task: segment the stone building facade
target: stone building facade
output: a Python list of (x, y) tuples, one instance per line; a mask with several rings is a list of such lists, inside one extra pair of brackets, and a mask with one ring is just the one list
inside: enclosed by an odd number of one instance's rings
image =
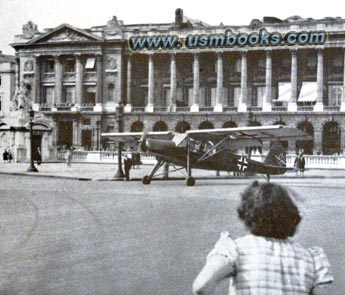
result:
[[(100, 137), (101, 132), (117, 131), (116, 109), (121, 101), (124, 105), (124, 131), (157, 130), (171, 130), (181, 132), (189, 129), (230, 127), (252, 125), (282, 124), (303, 129), (315, 137), (313, 141), (292, 143), (288, 145), (290, 153), (302, 147), (308, 154), (319, 153), (328, 154), (341, 153), (345, 145), (345, 90), (345, 20), (341, 18), (305, 19), (296, 16), (283, 20), (267, 16), (262, 20), (253, 20), (249, 25), (237, 26), (213, 26), (185, 17), (181, 8), (175, 11), (175, 21), (169, 23), (151, 24), (126, 24), (114, 17), (104, 25), (83, 29), (66, 24), (40, 32), (34, 24), (30, 22), (24, 26), (22, 34), (16, 36), (13, 45), (17, 56), (16, 83), (25, 85), (29, 91), (34, 110), (41, 113), (51, 121), (52, 130), (46, 152), (48, 157), (53, 156), (53, 150), (61, 146), (71, 146), (98, 149), (105, 146)], [(133, 37), (177, 35), (183, 41), (191, 34), (221, 34), (227, 30), (250, 34), (264, 29), (284, 35), (290, 32), (323, 31), (327, 33), (327, 43), (311, 45), (294, 45), (225, 47), (196, 49), (184, 48), (150, 50), (146, 49), (133, 51), (129, 47), (129, 38)]]

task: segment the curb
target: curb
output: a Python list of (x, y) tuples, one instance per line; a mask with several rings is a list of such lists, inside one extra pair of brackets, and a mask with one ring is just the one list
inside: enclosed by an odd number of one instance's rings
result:
[[(29, 177), (40, 177), (61, 179), (65, 179), (83, 181), (125, 181), (124, 179), (110, 178), (95, 178), (85, 177), (71, 176), (55, 175), (38, 173), (26, 172), (1, 172), (0, 170), (0, 175), (28, 176)], [(296, 176), (271, 176), (271, 179), (283, 179), (281, 178), (288, 179), (327, 179), (332, 178), (341, 179), (345, 178), (345, 176), (335, 176), (315, 175), (310, 176), (302, 176), (304, 177)], [(236, 179), (240, 180), (247, 179), (256, 179), (258, 176), (236, 176), (238, 177), (230, 176), (213, 176), (207, 177), (203, 176), (201, 177), (196, 177), (196, 179), (203, 180), (224, 180), (229, 179), (233, 180)], [(156, 181), (165, 181), (172, 180), (179, 181), (186, 179), (182, 177), (174, 177), (166, 179), (162, 178), (153, 179)], [(133, 178), (129, 181), (142, 181), (142, 178)]]

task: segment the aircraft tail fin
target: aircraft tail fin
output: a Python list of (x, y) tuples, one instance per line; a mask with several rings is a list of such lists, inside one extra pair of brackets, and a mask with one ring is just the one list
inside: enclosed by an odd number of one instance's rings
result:
[(278, 142), (274, 142), (264, 162), (267, 165), (282, 167), (286, 167), (286, 151), (284, 147), (281, 142), (277, 141)]

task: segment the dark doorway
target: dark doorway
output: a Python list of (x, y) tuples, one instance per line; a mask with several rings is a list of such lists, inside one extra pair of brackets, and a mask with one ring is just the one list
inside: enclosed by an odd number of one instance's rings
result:
[(153, 131), (167, 131), (168, 129), (168, 127), (166, 123), (162, 121), (159, 121), (155, 123), (153, 127)]
[(184, 133), (189, 130), (191, 129), (190, 124), (188, 122), (184, 121), (179, 121), (181, 122), (178, 122), (175, 128), (175, 131), (180, 133)]
[[(296, 153), (298, 153), (302, 151), (302, 149), (305, 154), (309, 154), (311, 155), (313, 154), (314, 142), (313, 140), (306, 140), (304, 141), (296, 141)], [(297, 128), (305, 132), (311, 136), (314, 137), (314, 128), (312, 124), (308, 121), (302, 121), (304, 122), (300, 122), (297, 126)]]
[[(42, 158), (42, 150), (41, 146), (42, 142), (42, 134), (33, 134), (33, 139), (32, 137), (33, 143), (33, 148), (34, 154), (33, 152), (34, 158), (34, 160), (37, 161), (41, 162)], [(39, 148), (39, 153), (38, 151)]]
[(92, 134), (91, 130), (82, 130), (81, 135), (81, 143), (85, 150), (89, 150), (91, 149), (92, 141)]
[(214, 129), (214, 125), (209, 121), (204, 121), (200, 123), (199, 128), (200, 129)]
[(222, 128), (236, 128), (237, 126), (237, 124), (233, 121), (227, 121), (223, 124)]
[(72, 121), (60, 121), (58, 124), (58, 145), (63, 146), (67, 148), (71, 147), (73, 144), (73, 126)]
[(144, 128), (144, 123), (141, 121), (136, 121), (131, 125), (130, 130), (130, 132), (142, 132)]
[(337, 122), (333, 122), (328, 122), (324, 125), (323, 129), (322, 140), (322, 150), (324, 155), (340, 154), (341, 140), (341, 131), (339, 126)]

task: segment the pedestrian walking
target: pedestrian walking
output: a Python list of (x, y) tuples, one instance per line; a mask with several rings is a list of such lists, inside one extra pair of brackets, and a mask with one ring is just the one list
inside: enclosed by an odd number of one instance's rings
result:
[(302, 218), (296, 202), (296, 195), (286, 188), (274, 183), (261, 183), (255, 181), (245, 189), (241, 196), (241, 202), (237, 209), (239, 218), (243, 221), (250, 233), (234, 240), (228, 232), (223, 232), (211, 252), (207, 255), (206, 264), (195, 280), (193, 286), (193, 294), (213, 294), (215, 287), (222, 279), (230, 277), (232, 282), (231, 289), (235, 291), (237, 295), (258, 295), (269, 294), (302, 295), (330, 294), (327, 291), (329, 284), (333, 282), (333, 277), (328, 259), (322, 248), (318, 247), (305, 248), (291, 239), (294, 235)]
[(73, 156), (73, 152), (72, 148), (69, 148), (67, 152), (67, 167), (71, 167), (71, 164)]
[(299, 160), (300, 170), (301, 176), (304, 176), (305, 166), (305, 160), (303, 152), (301, 152), (300, 155)]
[(40, 147), (37, 147), (36, 152), (36, 157), (37, 165), (40, 165), (41, 163), (41, 152)]
[(6, 163), (8, 162), (8, 153), (6, 149), (5, 149), (3, 153), (3, 162)]
[(13, 158), (12, 153), (11, 151), (8, 151), (8, 162), (11, 163), (12, 163)]
[(294, 166), (296, 173), (296, 175), (304, 176), (305, 164), (305, 159), (303, 153), (304, 152), (300, 152), (296, 157), (294, 162)]
[(126, 155), (125, 154), (124, 161), (124, 165), (125, 175), (125, 179), (126, 181), (130, 180), (130, 170), (132, 166), (132, 160)]

